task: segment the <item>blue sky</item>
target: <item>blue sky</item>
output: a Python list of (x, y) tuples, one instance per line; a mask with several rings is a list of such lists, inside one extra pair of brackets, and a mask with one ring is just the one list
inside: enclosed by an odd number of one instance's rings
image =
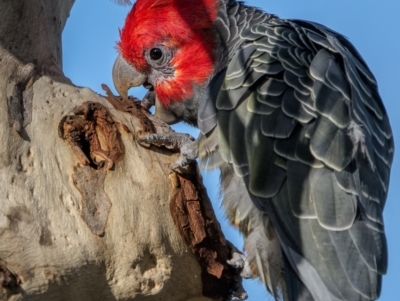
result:
[[(395, 138), (396, 147), (400, 145), (400, 97), (396, 90), (400, 90), (400, 40), (398, 12), (400, 12), (400, 2), (393, 0), (340, 0), (332, 1), (310, 0), (271, 0), (267, 1), (255, 0), (247, 0), (247, 4), (259, 7), (282, 18), (289, 18), (309, 20), (321, 23), (347, 36), (360, 52), (377, 78), (380, 92), (389, 115)], [(116, 54), (115, 44), (118, 39), (118, 28), (121, 28), (130, 7), (119, 6), (110, 0), (92, 1), (77, 0), (72, 11), (63, 34), (63, 65), (65, 74), (73, 81), (75, 85), (89, 87), (99, 93), (104, 94), (100, 87), (103, 82), (112, 88), (111, 70)], [(400, 195), (400, 166), (397, 153), (392, 169), (390, 190), (384, 213), (389, 250), (389, 270), (383, 281), (383, 288), (380, 301), (400, 300), (398, 289), (400, 284), (400, 203), (395, 195)], [(225, 234), (235, 245), (241, 248), (243, 239), (224, 219), (217, 200), (218, 180), (216, 173), (205, 173), (204, 180)], [(255, 281), (246, 281), (245, 286), (250, 296), (249, 301), (272, 300), (262, 286)], [(136, 89), (129, 92), (140, 98), (144, 93), (144, 89)], [(190, 132), (195, 135), (193, 129), (179, 125), (176, 130)]]

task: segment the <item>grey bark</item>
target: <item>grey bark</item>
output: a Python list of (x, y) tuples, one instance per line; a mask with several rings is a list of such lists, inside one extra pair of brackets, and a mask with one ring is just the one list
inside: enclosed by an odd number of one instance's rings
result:
[[(0, 225), (0, 300), (210, 300), (201, 296), (202, 288), (199, 264), (179, 234), (169, 212), (169, 200), (171, 192), (168, 167), (177, 157), (148, 150), (136, 144), (134, 138), (141, 126), (139, 121), (130, 115), (116, 110), (104, 99), (89, 89), (75, 87), (62, 73), (61, 35), (74, 0), (0, 0)], [(123, 159), (105, 172), (104, 183), (98, 187), (103, 197), (109, 201), (110, 207), (102, 235), (93, 232), (81, 215), (84, 206), (85, 196), (79, 189), (76, 170), (82, 163), (67, 142), (59, 137), (58, 126), (64, 116), (72, 114), (74, 109), (87, 101), (100, 103), (107, 107), (116, 122), (125, 150)]]

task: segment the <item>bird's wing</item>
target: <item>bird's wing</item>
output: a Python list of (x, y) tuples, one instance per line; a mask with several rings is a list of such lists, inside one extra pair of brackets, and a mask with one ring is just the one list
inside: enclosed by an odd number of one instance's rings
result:
[[(392, 134), (387, 115), (377, 90), (377, 85), (374, 77), (361, 57), (347, 39), (321, 25), (297, 20), (272, 19), (267, 22), (252, 27), (240, 33), (244, 41), (229, 63), (224, 81), (216, 101), (218, 124), (219, 148), (224, 160), (232, 164), (237, 175), (243, 177), (257, 207), (268, 214), (277, 230), (286, 258), (292, 269), (315, 297), (325, 294), (318, 281), (322, 281), (335, 300), (374, 300), (380, 295), (381, 277), (387, 270), (387, 249), (382, 214), (387, 193), (394, 147)], [(327, 295), (319, 300), (329, 300)]]

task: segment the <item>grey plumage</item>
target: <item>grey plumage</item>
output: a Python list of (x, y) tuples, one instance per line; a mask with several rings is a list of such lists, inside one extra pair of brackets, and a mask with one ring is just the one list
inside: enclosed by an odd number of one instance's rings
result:
[[(346, 38), (319, 24), (297, 20), (283, 20), (232, 1), (223, 2), (217, 24), (229, 61), (224, 63), (222, 59), (219, 68), (227, 71), (219, 93), (207, 100), (217, 108), (217, 119), (213, 127), (213, 134), (200, 126), (204, 141), (218, 139), (218, 151), (224, 161), (233, 165), (228, 178), (241, 177), (253, 203), (272, 223), (284, 254), (281, 260), (282, 276), (265, 282), (270, 292), (277, 298), (288, 300), (374, 300), (379, 297), (382, 276), (387, 270), (387, 250), (382, 215), (387, 192), (394, 147), (390, 125), (382, 102), (378, 94), (376, 80), (359, 54)], [(229, 187), (229, 194), (223, 201), (231, 221), (237, 223), (248, 239), (258, 227), (249, 222), (252, 216), (250, 210), (245, 214), (237, 212), (239, 206), (232, 194), (233, 187), (223, 180), (223, 188)], [(256, 262), (259, 275), (264, 273), (265, 265)], [(201, 160), (210, 160), (206, 155)]]

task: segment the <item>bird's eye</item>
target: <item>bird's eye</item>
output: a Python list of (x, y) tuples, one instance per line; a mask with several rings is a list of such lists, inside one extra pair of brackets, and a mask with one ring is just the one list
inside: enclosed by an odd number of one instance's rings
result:
[(159, 48), (152, 48), (150, 51), (150, 58), (153, 60), (159, 60), (162, 56), (163, 55), (161, 49)]

